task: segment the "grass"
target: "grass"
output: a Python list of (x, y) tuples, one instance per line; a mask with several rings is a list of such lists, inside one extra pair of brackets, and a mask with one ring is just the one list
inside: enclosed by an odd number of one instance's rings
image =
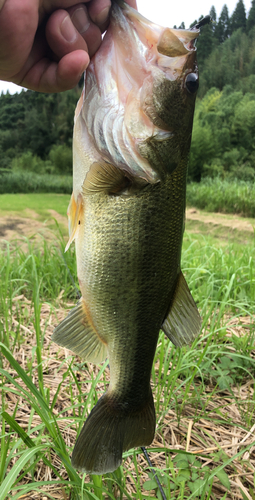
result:
[(210, 212), (219, 212), (240, 214), (245, 217), (255, 217), (255, 183), (237, 180), (229, 181), (218, 178), (212, 179), (203, 179), (201, 183), (192, 183), (187, 185), (187, 204)]
[(12, 215), (18, 215), (26, 217), (29, 210), (35, 211), (42, 221), (49, 216), (48, 209), (56, 208), (57, 212), (61, 215), (66, 216), (68, 204), (70, 199), (70, 194), (44, 193), (33, 193), (25, 194), (22, 193), (18, 194), (0, 194), (0, 215), (7, 215), (11, 212)]
[(66, 193), (71, 194), (72, 190), (72, 176), (67, 176), (43, 174), (36, 174), (35, 172), (21, 171), (10, 171), (12, 172), (0, 173), (0, 194), (9, 193), (53, 193), (51, 192), (60, 193)]
[[(5, 278), (0, 281), (0, 339), (2, 356), (0, 360), (0, 379), (2, 399), (0, 449), (0, 500), (24, 498), (45, 499), (143, 499), (161, 498), (157, 483), (140, 449), (124, 453), (123, 465), (114, 473), (101, 476), (81, 476), (71, 467), (70, 456), (76, 436), (91, 408), (105, 390), (109, 380), (108, 362), (97, 367), (87, 363), (51, 342), (52, 331), (76, 300), (76, 292), (71, 275), (77, 284), (75, 258), (73, 246), (63, 257), (64, 241), (60, 231), (56, 226), (54, 243), (41, 238), (41, 245), (23, 237), (21, 245), (6, 244), (0, 255), (0, 274)], [(255, 245), (251, 235), (245, 247), (222, 233), (223, 246), (210, 234), (185, 232), (182, 257), (182, 268), (203, 317), (203, 334), (189, 347), (176, 349), (161, 332), (152, 372), (152, 382), (157, 418), (157, 431), (154, 442), (148, 451), (154, 467), (157, 471), (167, 499), (182, 500), (201, 499), (254, 500), (255, 478), (255, 397), (254, 388), (255, 366), (254, 344), (255, 284)], [(54, 198), (54, 203), (64, 203), (64, 197)], [(34, 199), (34, 210), (37, 202), (42, 209), (42, 201)], [(22, 198), (26, 207), (32, 200)]]
[[(255, 236), (255, 220), (251, 218), (244, 218), (237, 219), (237, 216), (233, 216), (218, 214), (213, 214), (214, 221), (210, 222), (212, 214), (203, 211), (202, 213), (198, 214), (198, 219), (193, 220), (188, 218), (185, 225), (187, 232), (194, 234), (207, 235), (207, 243), (211, 242), (212, 245), (223, 248), (231, 243), (238, 244), (244, 246), (248, 244), (253, 245)], [(254, 228), (254, 230), (248, 231), (247, 226), (243, 227), (243, 222), (250, 224), (250, 228)], [(229, 225), (223, 225), (227, 218)], [(204, 220), (200, 220), (201, 215), (206, 218)], [(236, 228), (235, 226), (235, 221), (239, 220)], [(241, 224), (239, 225), (240, 220), (241, 220)]]
[[(205, 178), (199, 183), (191, 183), (187, 185), (187, 205), (205, 210), (209, 212), (218, 212), (239, 214), (245, 217), (255, 217), (255, 183), (236, 180), (229, 181), (218, 178)], [(14, 171), (0, 175), (0, 196), (2, 197), (6, 193), (11, 194), (18, 193), (23, 196), (26, 193), (36, 193), (42, 200), (42, 193), (46, 193), (50, 196), (48, 193), (65, 194), (71, 194), (72, 190), (72, 176), (51, 175), (47, 174), (39, 175), (33, 172), (19, 171)]]

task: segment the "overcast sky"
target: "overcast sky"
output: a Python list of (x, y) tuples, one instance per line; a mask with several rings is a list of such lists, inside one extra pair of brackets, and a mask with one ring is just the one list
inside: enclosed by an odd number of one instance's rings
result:
[[(220, 16), (224, 3), (228, 4), (229, 14), (231, 16), (235, 8), (238, 0), (198, 0), (194, 1), (188, 0), (137, 0), (139, 11), (146, 17), (152, 21), (163, 26), (167, 27), (179, 26), (183, 20), (187, 29), (195, 19), (198, 19), (201, 15), (205, 16), (209, 13), (212, 5), (214, 5), (216, 10), (217, 18)], [(16, 91), (20, 91), (21, 88), (11, 83), (0, 81), (0, 93), (9, 89), (9, 93), (15, 93)], [(251, 6), (251, 0), (244, 0), (244, 4), (246, 9), (246, 15), (249, 11)]]

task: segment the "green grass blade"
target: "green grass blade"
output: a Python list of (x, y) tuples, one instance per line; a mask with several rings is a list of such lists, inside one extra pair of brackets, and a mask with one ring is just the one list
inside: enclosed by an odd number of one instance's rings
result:
[(26, 463), (37, 453), (45, 447), (42, 445), (38, 445), (40, 446), (36, 446), (32, 449), (29, 449), (25, 451), (22, 455), (17, 461), (8, 474), (1, 485), (0, 498), (0, 500), (6, 500), (7, 496), (18, 476), (20, 472)]
[(91, 475), (92, 480), (94, 485), (94, 492), (97, 496), (99, 500), (103, 500), (102, 489), (102, 476), (100, 475)]
[[(4, 411), (2, 414), (3, 417), (9, 425), (21, 438), (26, 445), (30, 448), (32, 448), (36, 446), (33, 441), (28, 435), (19, 425), (8, 413)], [(55, 473), (57, 477), (61, 478), (57, 470), (44, 455), (42, 455), (42, 459), (46, 466), (47, 465)]]
[(20, 365), (15, 359), (12, 355), (10, 351), (1, 343), (0, 342), (0, 347), (4, 355), (14, 369), (23, 381), (27, 387), (35, 397), (43, 412), (48, 418), (49, 414), (54, 420), (54, 415), (53, 415), (43, 397), (37, 389), (33, 383), (32, 380), (26, 373)]
[[(54, 447), (66, 468), (70, 479), (80, 482), (80, 478), (71, 465), (69, 455), (67, 452), (66, 447), (57, 423), (56, 418), (41, 394), (36, 388), (31, 379), (19, 364), (13, 357), (9, 350), (2, 344), (0, 342), (0, 347), (5, 356), (31, 392), (35, 396), (35, 400), (31, 401), (31, 395), (20, 385), (16, 384), (18, 388), (22, 391), (26, 398), (34, 407), (36, 411), (45, 424), (54, 442)], [(15, 380), (5, 371), (5, 376), (15, 385)]]

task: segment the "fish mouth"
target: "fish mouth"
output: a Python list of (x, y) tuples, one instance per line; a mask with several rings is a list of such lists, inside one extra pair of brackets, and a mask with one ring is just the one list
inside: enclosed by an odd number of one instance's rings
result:
[(145, 17), (139, 12), (122, 0), (114, 0), (122, 9), (124, 13), (130, 20), (133, 24), (142, 42), (150, 48), (156, 44), (158, 52), (163, 53), (165, 50), (170, 57), (175, 57), (179, 55), (183, 55), (191, 51), (196, 50), (195, 42), (201, 32), (196, 26), (191, 29), (187, 29), (165, 28), (151, 21)]
[(196, 41), (200, 33), (199, 27), (196, 26), (191, 29), (184, 29), (166, 28), (150, 21), (139, 12), (131, 7), (122, 0), (115, 0), (112, 9), (112, 15), (111, 22), (114, 26), (115, 20), (119, 15), (114, 13), (114, 9), (118, 9), (119, 6), (130, 23), (136, 36), (136, 44), (139, 48), (140, 53), (143, 53), (147, 64), (151, 63), (163, 70), (169, 80), (174, 80), (186, 73), (188, 69), (191, 71), (197, 71), (196, 64)]
[[(187, 34), (183, 33), (179, 30), (173, 31), (175, 30), (169, 28), (165, 28), (160, 36), (157, 44), (157, 48), (158, 52), (169, 57), (178, 57), (183, 56), (187, 54), (196, 50), (195, 43), (196, 38), (194, 38), (194, 34), (187, 31)], [(188, 38), (189, 33), (192, 37), (190, 41), (189, 36)]]

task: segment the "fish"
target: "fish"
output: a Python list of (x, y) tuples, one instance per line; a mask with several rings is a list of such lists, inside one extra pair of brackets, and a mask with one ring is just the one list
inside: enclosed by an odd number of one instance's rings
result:
[(76, 442), (72, 456), (72, 465), (82, 472), (97, 474), (112, 472), (120, 466), (123, 452), (135, 447), (150, 446), (155, 434), (156, 419), (150, 379), (160, 328), (177, 347), (190, 343), (200, 334), (201, 319), (197, 307), (182, 273), (180, 264), (184, 226), (187, 170), (196, 94), (198, 89), (198, 73), (195, 42), (199, 34), (199, 28), (187, 30), (165, 28), (151, 22), (121, 0), (114, 0), (112, 4), (109, 27), (98, 50), (85, 73), (83, 90), (75, 112), (73, 142), (73, 191), (68, 209), (69, 239), (66, 250), (75, 241), (77, 272), (81, 293), (81, 299), (54, 331), (52, 340), (92, 363), (101, 363), (108, 357), (110, 369), (110, 382), (106, 392), (100, 398), (86, 420)]

